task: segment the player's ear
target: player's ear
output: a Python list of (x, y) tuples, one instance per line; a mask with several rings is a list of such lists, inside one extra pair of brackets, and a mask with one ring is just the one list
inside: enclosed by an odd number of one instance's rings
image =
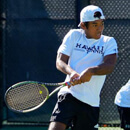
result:
[(82, 22), (81, 21), (80, 26), (84, 31), (86, 28), (86, 27), (84, 23)]

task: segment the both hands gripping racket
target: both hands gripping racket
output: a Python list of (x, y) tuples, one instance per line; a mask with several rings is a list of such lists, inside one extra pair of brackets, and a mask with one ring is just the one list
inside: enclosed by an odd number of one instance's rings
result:
[[(69, 82), (55, 83), (44, 83), (33, 81), (24, 81), (14, 84), (13, 86), (9, 87), (5, 94), (5, 98), (4, 96), (5, 102), (6, 104), (9, 109), (15, 112), (24, 113), (30, 112), (37, 109), (44, 104), (47, 100), (48, 99), (56, 92), (61, 88), (65, 86), (70, 86), (70, 84)], [(49, 92), (46, 86), (60, 86), (53, 91), (49, 94)]]

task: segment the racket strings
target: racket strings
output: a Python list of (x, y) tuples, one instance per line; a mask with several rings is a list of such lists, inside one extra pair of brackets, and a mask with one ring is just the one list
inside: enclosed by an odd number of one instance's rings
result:
[(7, 102), (12, 109), (19, 110), (19, 111), (22, 110), (30, 109), (38, 105), (42, 102), (43, 102), (44, 98), (45, 100), (48, 95), (48, 92), (47, 91), (43, 85), (39, 84), (29, 83), (31, 84), (24, 84), (20, 85), (20, 88), (19, 86), (14, 88), (15, 89), (10, 90), (8, 94), (7, 95)]

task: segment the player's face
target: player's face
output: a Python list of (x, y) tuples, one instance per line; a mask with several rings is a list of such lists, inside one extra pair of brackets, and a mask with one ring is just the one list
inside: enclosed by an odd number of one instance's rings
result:
[(85, 28), (86, 36), (88, 38), (99, 39), (101, 36), (104, 29), (104, 21), (102, 20), (95, 20), (97, 21), (89, 22), (88, 24), (88, 28)]

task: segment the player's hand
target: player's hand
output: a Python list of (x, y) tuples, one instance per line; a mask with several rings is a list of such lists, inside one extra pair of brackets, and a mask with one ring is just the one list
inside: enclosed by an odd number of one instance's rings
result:
[(92, 75), (91, 69), (87, 69), (85, 70), (81, 73), (79, 78), (80, 78), (81, 83), (88, 82), (89, 82), (93, 74)]
[[(81, 75), (76, 72), (72, 72), (70, 76), (70, 81), (69, 81), (72, 87), (73, 86), (79, 84), (81, 84), (81, 82), (79, 78), (80, 76)], [(70, 86), (69, 85), (69, 87), (70, 87)]]

